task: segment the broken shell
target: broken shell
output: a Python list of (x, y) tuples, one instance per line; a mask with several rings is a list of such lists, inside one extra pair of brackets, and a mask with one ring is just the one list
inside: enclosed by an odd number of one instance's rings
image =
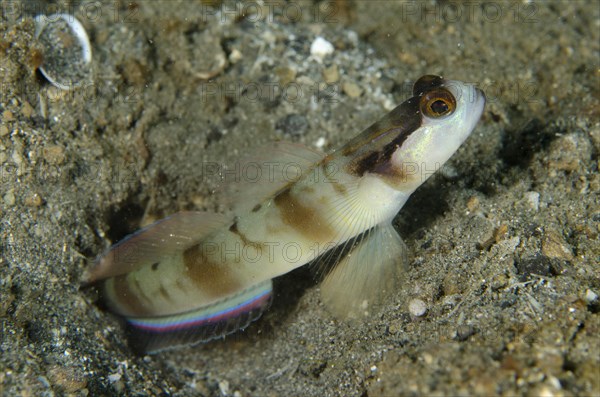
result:
[(39, 15), (35, 17), (36, 30), (35, 36), (43, 47), (44, 53), (43, 61), (39, 69), (46, 79), (55, 86), (64, 90), (68, 90), (78, 87), (90, 76), (91, 68), (91, 45), (87, 34), (83, 26), (72, 14), (54, 14), (49, 16)]

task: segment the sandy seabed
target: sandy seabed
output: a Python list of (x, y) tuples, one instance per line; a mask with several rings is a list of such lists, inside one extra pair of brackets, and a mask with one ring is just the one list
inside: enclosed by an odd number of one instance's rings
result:
[[(0, 391), (1, 395), (44, 396), (58, 395), (289, 396), (507, 395), (584, 396), (600, 395), (600, 244), (599, 167), (600, 131), (600, 6), (595, 1), (433, 2), (384, 1), (260, 2), (182, 1), (57, 1), (1, 1), (0, 38), (0, 250)], [(223, 202), (214, 192), (217, 180), (206, 164), (228, 164), (243, 155), (250, 147), (280, 138), (331, 151), (408, 97), (412, 82), (426, 73), (477, 84), (487, 93), (488, 103), (478, 127), (445, 168), (415, 193), (393, 223), (408, 245), (410, 258), (403, 286), (376, 317), (360, 325), (336, 321), (320, 303), (318, 284), (309, 269), (301, 268), (275, 280), (274, 304), (263, 317), (244, 330), (221, 341), (148, 356), (135, 355), (119, 318), (105, 311), (94, 288), (80, 288), (80, 278), (92, 259), (111, 244), (143, 225), (180, 210), (218, 210)], [(93, 74), (80, 88), (69, 91), (55, 91), (37, 70), (45, 55), (34, 35), (34, 15), (59, 11), (76, 15), (89, 34), (93, 52)], [(320, 36), (333, 45), (332, 54), (311, 57), (311, 44)], [(408, 306), (418, 300), (426, 305), (426, 314), (415, 317)]]

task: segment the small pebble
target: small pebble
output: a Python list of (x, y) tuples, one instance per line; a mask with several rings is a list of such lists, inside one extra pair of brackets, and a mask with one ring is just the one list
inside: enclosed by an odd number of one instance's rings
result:
[(410, 314), (416, 317), (420, 317), (424, 315), (426, 313), (427, 309), (426, 303), (422, 300), (418, 299), (412, 299), (409, 303), (409, 310)]
[(30, 102), (25, 101), (22, 105), (21, 110), (22, 115), (27, 118), (31, 117), (34, 111), (32, 106), (28, 103)]
[(398, 57), (402, 63), (409, 65), (415, 65), (419, 63), (420, 59), (417, 55), (410, 52), (401, 52), (398, 56)]
[(529, 206), (535, 211), (539, 211), (540, 197), (540, 193), (532, 191), (530, 192), (526, 192), (524, 196), (525, 199)]
[(469, 325), (463, 324), (458, 327), (456, 331), (456, 339), (459, 341), (464, 341), (466, 340), (475, 333), (475, 328)]
[(309, 125), (308, 121), (305, 116), (298, 114), (289, 114), (281, 119), (277, 122), (275, 128), (279, 131), (284, 135), (292, 137), (298, 137), (303, 135), (307, 132)]
[(497, 291), (507, 286), (508, 284), (509, 278), (503, 273), (499, 273), (501, 274), (496, 274), (492, 279), (490, 283), (490, 285), (493, 291)]
[(324, 81), (328, 84), (332, 84), (338, 82), (340, 77), (337, 65), (334, 64), (329, 67), (324, 69), (323, 71), (323, 75)]
[(593, 291), (591, 289), (587, 289), (584, 297), (585, 301), (589, 304), (595, 302), (598, 298), (598, 294), (597, 294)]
[(581, 163), (585, 163), (589, 161), (592, 156), (593, 149), (589, 139), (579, 134), (573, 133), (559, 137), (551, 143), (548, 156), (548, 165), (550, 169), (555, 169), (570, 172), (578, 170)]
[(112, 382), (112, 387), (117, 395), (121, 395), (124, 392), (125, 388), (125, 384), (123, 380), (119, 380), (113, 383)]
[(129, 84), (140, 87), (146, 84), (146, 79), (148, 76), (147, 67), (141, 63), (137, 59), (129, 58), (124, 60), (122, 64), (120, 65), (121, 73), (126, 82)]
[(545, 277), (553, 277), (560, 274), (562, 270), (561, 262), (541, 255), (536, 255), (531, 257), (523, 259), (516, 263), (517, 273), (529, 277), (529, 275), (533, 274)]
[(552, 258), (560, 259), (568, 261), (573, 260), (574, 257), (570, 246), (566, 243), (561, 235), (557, 231), (551, 230), (547, 230), (544, 235), (542, 242), (542, 253), (545, 257)]
[(218, 383), (218, 386), (221, 393), (221, 395), (226, 396), (229, 394), (229, 383), (227, 380), (223, 380)]
[(294, 69), (287, 67), (280, 67), (275, 70), (276, 75), (278, 78), (280, 84), (284, 86), (285, 86), (295, 81), (297, 73)]
[(208, 33), (198, 35), (194, 35), (192, 39), (193, 43), (192, 49), (189, 60), (190, 67), (189, 71), (193, 73), (200, 79), (207, 80), (217, 76), (224, 70), (227, 64), (227, 59), (219, 40), (215, 35)]
[(476, 196), (471, 196), (468, 200), (466, 204), (467, 208), (470, 212), (473, 212), (479, 208), (480, 202), (479, 198)]
[(505, 257), (511, 257), (515, 252), (517, 247), (521, 242), (520, 237), (516, 236), (509, 239), (498, 241), (492, 248), (492, 252), (502, 258)]
[(317, 141), (315, 142), (315, 146), (320, 149), (322, 149), (327, 143), (327, 139), (324, 137), (319, 137)]
[(65, 393), (74, 393), (86, 387), (87, 383), (85, 376), (77, 367), (73, 367), (53, 365), (48, 371), (47, 375), (52, 385), (59, 386)]
[(548, 385), (540, 385), (542, 386), (537, 386), (532, 389), (532, 391), (531, 395), (535, 395), (541, 397), (559, 397), (565, 395), (559, 391), (561, 390), (555, 390), (551, 387)]
[(50, 164), (55, 165), (59, 165), (63, 163), (65, 159), (65, 151), (63, 146), (57, 145), (49, 145), (42, 148), (42, 153), (45, 160)]
[(236, 64), (238, 62), (243, 59), (243, 55), (241, 51), (240, 52), (237, 48), (233, 48), (230, 54), (229, 55), (229, 60), (232, 64)]
[(310, 49), (310, 53), (314, 56), (321, 60), (328, 55), (332, 54), (334, 51), (334, 46), (330, 42), (319, 36), (312, 42)]
[(5, 121), (14, 121), (14, 117), (13, 113), (9, 110), (5, 110), (2, 114), (2, 120)]
[(347, 81), (342, 83), (342, 89), (345, 94), (349, 97), (352, 98), (356, 98), (361, 96), (362, 94), (362, 90), (356, 83), (349, 81)]
[(388, 330), (390, 334), (396, 334), (402, 332), (403, 328), (403, 324), (401, 320), (397, 319), (396, 320), (392, 320), (389, 325)]
[(494, 238), (496, 242), (497, 243), (498, 243), (503, 240), (506, 235), (508, 232), (508, 226), (505, 224), (501, 224), (499, 227), (494, 230)]
[(24, 201), (25, 205), (27, 206), (34, 207), (38, 207), (42, 205), (43, 201), (42, 197), (39, 194), (35, 193), (32, 193), (28, 194)]
[(108, 375), (108, 379), (110, 383), (114, 383), (119, 381), (121, 379), (122, 375), (118, 373), (113, 373), (115, 374), (110, 374)]
[(0, 137), (6, 136), (10, 132), (7, 126), (5, 125), (0, 125)]
[(460, 302), (461, 298), (462, 297), (458, 294), (454, 294), (454, 295), (445, 295), (442, 301), (443, 305), (450, 307), (454, 307)]
[(3, 196), (3, 200), (5, 204), (7, 207), (11, 207), (14, 205), (15, 205), (16, 200), (13, 189), (11, 189)]

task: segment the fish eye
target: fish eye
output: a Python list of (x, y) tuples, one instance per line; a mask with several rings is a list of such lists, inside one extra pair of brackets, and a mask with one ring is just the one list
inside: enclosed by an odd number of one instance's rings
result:
[(422, 113), (429, 118), (440, 118), (453, 113), (456, 108), (456, 101), (454, 96), (447, 89), (441, 88), (437, 88), (424, 94), (420, 98), (420, 108)]

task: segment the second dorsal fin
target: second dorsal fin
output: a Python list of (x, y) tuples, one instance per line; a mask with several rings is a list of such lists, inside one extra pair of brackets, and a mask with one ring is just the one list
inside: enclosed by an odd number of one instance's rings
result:
[(239, 213), (251, 210), (254, 206), (269, 198), (289, 184), (294, 182), (307, 173), (324, 158), (325, 154), (300, 144), (282, 141), (277, 141), (251, 149), (249, 153), (222, 172), (222, 182), (221, 195), (229, 210)]
[(103, 255), (99, 257), (94, 265), (83, 277), (84, 283), (91, 283), (96, 281), (129, 273), (144, 265), (159, 262), (163, 258), (186, 249), (208, 234), (227, 224), (232, 220), (224, 215), (213, 213), (212, 212), (180, 212), (158, 221), (130, 235), (113, 246)]

